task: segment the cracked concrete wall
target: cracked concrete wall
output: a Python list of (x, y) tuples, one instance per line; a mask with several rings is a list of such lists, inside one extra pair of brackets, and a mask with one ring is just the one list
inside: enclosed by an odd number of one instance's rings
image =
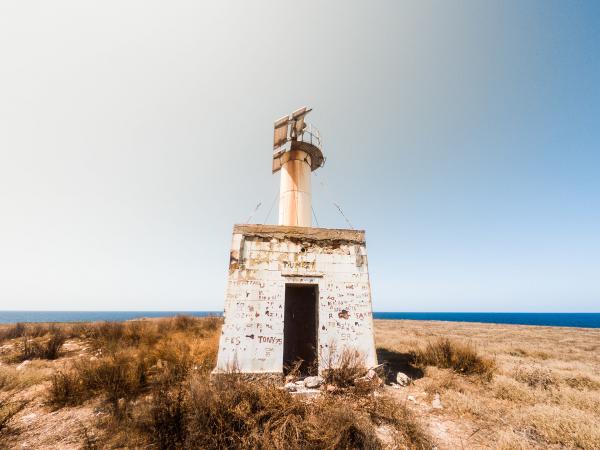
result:
[(371, 298), (366, 247), (363, 231), (256, 225), (235, 225), (233, 234), (224, 312), (225, 319), (221, 335), (216, 372), (224, 372), (234, 367), (243, 373), (283, 373), (283, 361), (285, 284), (307, 284), (318, 285), (318, 359), (320, 372), (330, 360), (335, 364), (336, 356), (345, 348), (357, 349), (364, 357), (367, 368), (376, 365)]

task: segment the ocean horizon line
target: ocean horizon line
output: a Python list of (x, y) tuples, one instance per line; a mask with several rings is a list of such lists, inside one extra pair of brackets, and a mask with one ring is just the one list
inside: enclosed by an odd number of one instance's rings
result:
[[(133, 313), (145, 312), (156, 313), (191, 313), (218, 313), (222, 314), (223, 310), (199, 310), (177, 309), (90, 309), (0, 309), (0, 313), (30, 313), (47, 312), (52, 313), (63, 312), (86, 313), (112, 312)], [(454, 310), (450, 311), (399, 311), (379, 310), (373, 312), (378, 314), (382, 313), (403, 314), (600, 314), (600, 311), (475, 311), (477, 310), (461, 311)]]
[[(551, 326), (577, 328), (600, 328), (600, 312), (462, 312), (458, 311), (450, 312), (410, 312), (376, 311), (372, 314), (375, 319), (392, 320), (409, 320), (459, 322), (517, 325)], [(224, 311), (198, 310), (45, 310), (0, 310), (0, 324), (8, 324), (20, 322), (83, 322), (106, 321), (121, 321), (146, 318), (172, 317), (183, 314), (199, 317), (216, 316), (222, 316)]]

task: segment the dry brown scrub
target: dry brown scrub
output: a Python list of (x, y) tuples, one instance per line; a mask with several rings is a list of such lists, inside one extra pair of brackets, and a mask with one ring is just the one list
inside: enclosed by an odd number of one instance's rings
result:
[[(32, 448), (382, 448), (523, 448), (600, 448), (600, 330), (407, 321), (375, 321), (379, 358), (388, 361), (389, 381), (400, 370), (414, 379), (406, 388), (388, 386), (374, 391), (370, 384), (358, 389), (355, 380), (366, 372), (349, 353), (338, 370), (324, 373), (328, 383), (340, 386), (334, 393), (307, 400), (288, 394), (275, 385), (248, 383), (234, 375), (209, 383), (208, 374), (214, 366), (221, 321), (216, 318), (203, 319), (179, 318), (118, 323), (66, 324), (55, 327), (25, 324), (0, 328), (0, 449), (26, 445)], [(65, 342), (55, 347), (57, 359), (29, 359), (21, 363), (24, 340), (49, 348), (55, 334)]]
[(414, 365), (422, 367), (433, 366), (441, 368), (450, 369), (459, 374), (466, 375), (476, 375), (482, 377), (487, 381), (490, 381), (496, 369), (494, 360), (488, 357), (484, 357), (480, 355), (472, 344), (468, 343), (453, 341), (447, 338), (440, 338), (427, 342), (424, 347), (411, 351), (412, 362)]
[(2, 433), (7, 427), (10, 421), (26, 406), (26, 402), (22, 401), (14, 400), (11, 395), (4, 395), (0, 397), (0, 433)]
[[(187, 317), (120, 323), (66, 324), (57, 328), (27, 325), (5, 328), (0, 375), (0, 390), (32, 403), (23, 411), (14, 410), (6, 420), (8, 432), (0, 436), (7, 447), (24, 444), (37, 448), (252, 448), (333, 449), (432, 448), (433, 442), (406, 405), (394, 401), (373, 383), (359, 383), (354, 380), (366, 373), (355, 354), (347, 353), (340, 368), (327, 370), (326, 378), (337, 390), (311, 399), (295, 396), (281, 389), (281, 384), (248, 382), (235, 373), (209, 381), (210, 370), (214, 367), (221, 320), (216, 318), (198, 319)], [(58, 332), (67, 338), (57, 360), (25, 360), (25, 366), (16, 364), (23, 354), (22, 342), (35, 342), (42, 347), (51, 343)], [(38, 377), (26, 378), (28, 373), (36, 373)]]
[[(385, 347), (389, 358), (397, 357), (408, 370), (414, 369), (413, 363), (423, 364), (423, 374), (406, 390), (397, 390), (400, 402), (412, 395), (412, 409), (430, 423), (430, 428), (439, 438), (440, 448), (573, 448), (600, 449), (600, 330), (505, 325), (410, 321), (376, 321), (376, 339), (379, 347)], [(468, 348), (484, 361), (484, 367), (496, 367), (493, 375), (483, 377), (461, 375), (467, 372), (445, 362), (453, 360), (442, 355), (449, 353), (440, 347), (449, 346)], [(432, 409), (431, 403), (437, 393), (444, 409)]]

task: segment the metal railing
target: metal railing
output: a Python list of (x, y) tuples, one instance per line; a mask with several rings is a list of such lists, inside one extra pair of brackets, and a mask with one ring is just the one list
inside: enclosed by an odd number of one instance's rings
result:
[(302, 132), (297, 138), (297, 141), (304, 142), (312, 145), (316, 147), (322, 151), (322, 139), (320, 133), (317, 128), (307, 123), (306, 126)]

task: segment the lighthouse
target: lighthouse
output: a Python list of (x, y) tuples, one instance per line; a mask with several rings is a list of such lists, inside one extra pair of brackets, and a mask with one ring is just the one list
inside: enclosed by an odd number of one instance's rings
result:
[(304, 119), (311, 109), (304, 107), (287, 116), (283, 117), (275, 122), (274, 133), (273, 173), (280, 171), (279, 225), (290, 226), (311, 227), (312, 219), (311, 173), (323, 165), (325, 160), (322, 152), (320, 134), (315, 128), (307, 124)]
[(321, 137), (317, 129), (304, 121), (311, 108), (303, 107), (275, 121), (272, 161), (272, 172), (280, 176), (278, 224), (237, 224), (233, 228), (224, 311), (224, 322), (220, 339), (215, 375), (235, 371), (256, 378), (281, 378), (292, 367), (298, 367), (303, 375), (315, 375), (335, 366), (342, 352), (350, 350), (360, 355), (366, 368), (376, 366), (371, 295), (365, 236), (364, 230), (320, 228), (312, 227), (312, 213), (311, 173), (325, 164)]

